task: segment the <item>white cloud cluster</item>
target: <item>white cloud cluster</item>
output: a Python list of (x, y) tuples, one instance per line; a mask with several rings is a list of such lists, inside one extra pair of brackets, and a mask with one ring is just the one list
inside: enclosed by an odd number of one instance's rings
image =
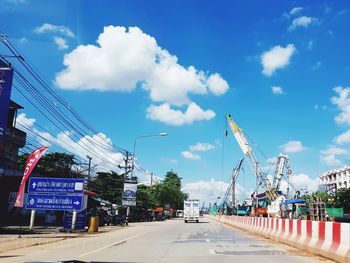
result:
[(341, 145), (350, 143), (350, 130), (347, 130), (347, 131), (334, 138), (334, 142), (337, 144)]
[(59, 33), (62, 35), (69, 37), (75, 37), (74, 33), (67, 27), (65, 26), (60, 26), (48, 23), (44, 23), (44, 24), (34, 29), (34, 32), (38, 34), (53, 33)]
[[(66, 39), (64, 37), (74, 38), (75, 36), (74, 34), (68, 27), (60, 25), (61, 26), (48, 23), (45, 23), (40, 26), (35, 28), (34, 32), (38, 34), (54, 34), (53, 39), (54, 43), (57, 45), (58, 49), (63, 50), (67, 49), (69, 46)], [(61, 36), (56, 36), (59, 35)]]
[(294, 9), (293, 7), (289, 13), (291, 15), (296, 15), (300, 13), (303, 9), (302, 7), (294, 7)]
[(183, 112), (180, 110), (175, 110), (171, 108), (169, 104), (165, 103), (158, 106), (152, 105), (147, 109), (147, 113), (146, 117), (152, 120), (157, 120), (170, 125), (180, 126), (186, 124), (191, 124), (196, 121), (209, 120), (215, 117), (215, 113), (211, 110), (204, 110), (197, 105), (197, 104), (193, 102), (188, 105), (187, 109)]
[(348, 154), (349, 152), (346, 150), (342, 148), (333, 145), (329, 145), (327, 149), (321, 150), (320, 154), (320, 158), (321, 162), (328, 166), (332, 166), (332, 167), (336, 166), (340, 166), (344, 165), (342, 161), (339, 158), (339, 156), (343, 156)]
[(36, 120), (32, 118), (29, 118), (23, 113), (17, 116), (17, 123), (20, 128), (29, 128), (32, 132), (28, 134), (44, 146), (57, 146), (83, 159), (86, 159), (86, 155), (92, 156), (94, 164), (99, 164), (102, 169), (107, 171), (112, 169), (115, 170), (117, 165), (122, 163), (123, 159), (123, 155), (113, 150), (112, 140), (102, 133), (95, 134), (91, 136), (87, 135), (81, 138), (77, 141), (73, 139), (72, 133), (68, 131), (59, 133), (56, 137), (47, 132), (40, 131), (33, 127)]
[(296, 18), (293, 20), (291, 25), (289, 26), (288, 30), (291, 31), (295, 30), (298, 27), (302, 27), (307, 28), (309, 26), (318, 22), (318, 19), (313, 17), (303, 16)]
[(198, 154), (193, 153), (190, 151), (182, 151), (181, 154), (185, 159), (192, 160), (200, 160), (201, 158), (202, 157)]
[[(77, 90), (122, 91), (132, 91), (138, 86), (149, 92), (151, 100), (162, 104), (152, 105), (147, 109), (147, 118), (157, 120), (172, 125), (178, 125), (189, 124), (195, 121), (212, 119), (216, 114), (211, 110), (204, 110), (190, 99), (189, 94), (202, 95), (211, 93), (217, 96), (224, 94), (229, 88), (228, 84), (218, 73), (210, 74), (197, 70), (194, 66), (184, 67), (178, 63), (178, 58), (159, 46), (154, 38), (137, 27), (133, 27), (107, 26), (99, 36), (96, 45), (80, 45), (71, 52), (65, 55), (64, 62), (65, 69), (56, 74), (56, 85), (62, 89)], [(180, 107), (188, 106), (183, 112)], [(176, 110), (172, 106), (179, 107)]]
[(64, 38), (55, 36), (54, 39), (54, 41), (60, 50), (63, 50), (68, 48), (69, 47), (66, 40)]
[(198, 142), (197, 144), (189, 146), (189, 150), (193, 152), (200, 151), (207, 151), (215, 148), (215, 146), (209, 143), (202, 143)]
[[(317, 177), (313, 179), (308, 176), (309, 175), (304, 174), (300, 173), (302, 174), (295, 175), (291, 175), (289, 178), (290, 185), (289, 189), (291, 194), (294, 191), (304, 189), (302, 190), (307, 190), (309, 193), (317, 191), (319, 186), (319, 178)], [(284, 181), (281, 181), (280, 189), (283, 193), (287, 193), (288, 184), (286, 180), (282, 180)]]
[(288, 153), (295, 153), (304, 151), (306, 149), (300, 141), (296, 140), (292, 140), (284, 144), (279, 147), (282, 148), (283, 152)]
[[(198, 181), (194, 182), (185, 183), (182, 188), (185, 193), (189, 193), (190, 198), (199, 199), (202, 203), (203, 201), (207, 207), (210, 201), (211, 205), (216, 202), (218, 197), (224, 198), (223, 197), (229, 185), (228, 183), (221, 181), (217, 181), (213, 178), (207, 181), (203, 180)], [(250, 196), (251, 191), (247, 191), (238, 184), (236, 186), (236, 198), (239, 199), (242, 197), (242, 193), (244, 193), (245, 197)]]
[(272, 88), (271, 86), (272, 93), (276, 95), (280, 95), (284, 94), (284, 92), (282, 88), (283, 87), (277, 86), (273, 86)]
[(335, 118), (336, 123), (339, 124), (345, 124), (349, 125), (350, 123), (350, 87), (344, 87), (338, 86), (333, 89), (337, 94), (337, 96), (333, 96), (331, 99), (332, 103), (337, 106), (340, 111), (340, 112)]
[(261, 56), (261, 64), (263, 65), (263, 69), (262, 73), (267, 76), (272, 76), (277, 69), (281, 69), (288, 65), (293, 54), (295, 53), (296, 49), (294, 45), (289, 43), (286, 47), (282, 47), (278, 45), (274, 47), (268, 51), (265, 51)]
[(195, 153), (196, 152), (203, 152), (211, 150), (215, 148), (215, 146), (209, 143), (202, 143), (198, 142), (197, 144), (189, 146), (189, 150), (183, 151), (182, 150), (181, 154), (185, 159), (192, 160), (200, 160), (201, 158), (201, 156), (200, 155)]

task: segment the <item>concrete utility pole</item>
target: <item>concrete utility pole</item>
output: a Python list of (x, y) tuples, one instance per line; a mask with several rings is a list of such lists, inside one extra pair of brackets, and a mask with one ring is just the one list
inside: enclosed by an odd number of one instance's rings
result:
[(87, 157), (89, 161), (88, 166), (88, 179), (90, 182), (91, 176), (90, 178), (91, 174), (91, 163), (92, 157), (91, 157), (87, 155), (86, 157)]

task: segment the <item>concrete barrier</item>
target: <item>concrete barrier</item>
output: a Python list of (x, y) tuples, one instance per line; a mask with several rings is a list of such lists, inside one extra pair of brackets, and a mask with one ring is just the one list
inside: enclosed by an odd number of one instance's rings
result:
[(321, 221), (299, 220), (269, 218), (255, 217), (233, 216), (219, 215), (221, 216), (210, 216), (208, 217), (219, 221), (248, 231), (253, 232), (278, 241), (325, 257), (340, 262), (350, 263), (350, 223), (326, 222)]

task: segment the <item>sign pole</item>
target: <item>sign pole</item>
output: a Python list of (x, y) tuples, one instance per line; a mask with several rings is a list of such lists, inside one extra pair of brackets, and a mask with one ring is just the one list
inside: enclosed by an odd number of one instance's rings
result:
[(33, 208), (31, 211), (30, 222), (29, 229), (32, 230), (33, 230), (34, 223), (35, 219), (35, 212), (36, 212)]
[(72, 216), (72, 223), (71, 228), (74, 232), (75, 228), (77, 215), (77, 211), (75, 210), (74, 209)]

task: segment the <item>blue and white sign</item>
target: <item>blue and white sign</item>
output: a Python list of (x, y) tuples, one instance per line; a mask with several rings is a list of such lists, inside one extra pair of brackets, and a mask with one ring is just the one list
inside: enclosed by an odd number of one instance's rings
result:
[(74, 211), (78, 211), (82, 210), (83, 204), (83, 195), (61, 195), (39, 194), (33, 194), (29, 193), (27, 197), (26, 204), (26, 209), (50, 210), (57, 210)]
[[(78, 230), (84, 230), (86, 225), (87, 213), (86, 209), (83, 210), (78, 213), (77, 214), (75, 226), (75, 229)], [(64, 214), (63, 225), (64, 225), (64, 229), (69, 230), (72, 228), (72, 221), (73, 213), (71, 212), (67, 212), (67, 210)]]
[(31, 177), (29, 183), (28, 192), (31, 193), (45, 193), (52, 194), (50, 193), (61, 194), (75, 194), (82, 195), (84, 190), (84, 179), (77, 179), (55, 178), (49, 178)]

